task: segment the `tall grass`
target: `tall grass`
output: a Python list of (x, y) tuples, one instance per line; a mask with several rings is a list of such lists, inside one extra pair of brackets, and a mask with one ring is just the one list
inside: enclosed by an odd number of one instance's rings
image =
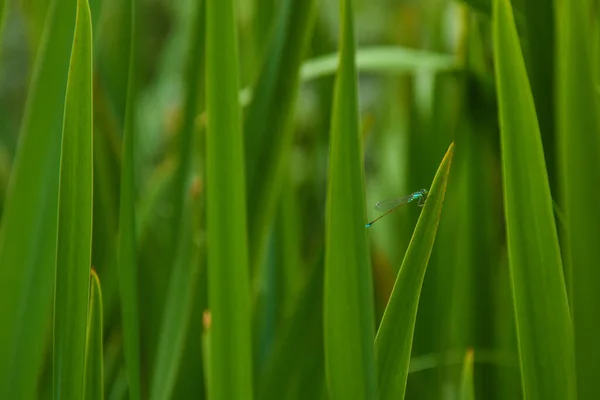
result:
[[(30, 2), (0, 2), (0, 397), (10, 399), (324, 399), (596, 399), (600, 394), (598, 323), (600, 212), (600, 132), (597, 118), (598, 18), (591, 2), (482, 0), (420, 2), (277, 0), (130, 1), (50, 0)], [(385, 212), (374, 207), (378, 201), (395, 198), (428, 188), (423, 208), (411, 201), (368, 228), (364, 224)]]

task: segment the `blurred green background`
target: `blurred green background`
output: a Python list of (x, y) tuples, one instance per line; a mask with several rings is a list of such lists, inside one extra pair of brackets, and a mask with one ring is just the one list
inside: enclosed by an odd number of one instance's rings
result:
[[(494, 59), (492, 1), (404, 0), (354, 0), (353, 12), (358, 74), (358, 119), (364, 153), (366, 218), (377, 218), (376, 202), (399, 197), (429, 187), (451, 142), (455, 149), (437, 234), (420, 294), (405, 398), (410, 399), (519, 399), (523, 397), (516, 326), (508, 256), (500, 128)], [(136, 127), (132, 161), (136, 289), (133, 293), (138, 309), (141, 398), (210, 398), (206, 355), (210, 346), (207, 262), (206, 193), (212, 189), (207, 179), (206, 4), (201, 0), (141, 0), (133, 2), (135, 50), (130, 57), (130, 2), (123, 0), (89, 0), (92, 26), (93, 86), (93, 220), (91, 264), (98, 276), (102, 292), (102, 358), (104, 399), (131, 398), (126, 370), (119, 277), (119, 210), (123, 213), (122, 176), (125, 163), (122, 145), (126, 125)], [(247, 241), (252, 339), (252, 384), (255, 398), (290, 399), (337, 398), (327, 393), (323, 317), (329, 154), (337, 52), (341, 40), (339, 1), (235, 0), (233, 9), (239, 61), (240, 125), (244, 140)], [(592, 97), (588, 110), (596, 110), (598, 22), (593, 1), (576, 1), (584, 19), (586, 43), (561, 31), (578, 28), (577, 24), (554, 24), (555, 16), (569, 1), (511, 1), (537, 117), (547, 173), (554, 213), (566, 271), (567, 293), (578, 292), (577, 264), (600, 265), (583, 242), (599, 238), (598, 211), (587, 207), (598, 195), (598, 131), (594, 117), (576, 149), (560, 133), (559, 108), (578, 110), (569, 100)], [(0, 213), (4, 208), (22, 132), (35, 69), (54, 51), (48, 32), (62, 25), (74, 28), (73, 16), (59, 14), (77, 2), (65, 0), (0, 0)], [(373, 287), (374, 329), (378, 327), (422, 209), (412, 203), (387, 216), (367, 231)], [(24, 397), (45, 399), (53, 397), (51, 296), (40, 299), (46, 306), (38, 335), (40, 354), (27, 367), (32, 385)], [(586, 284), (582, 320), (588, 322), (589, 336), (600, 324), (592, 308), (597, 273), (579, 277)], [(558, 64), (562, 50), (586, 55), (590, 68)], [(560, 198), (566, 187), (591, 199), (580, 205)], [(600, 376), (593, 359), (584, 368), (584, 384)], [(585, 225), (575, 246), (568, 246), (570, 229)], [(580, 78), (580, 84), (557, 85), (558, 74)], [(587, 338), (582, 350), (596, 354), (597, 338)], [(568, 211), (580, 207), (591, 221), (587, 225)], [(579, 389), (579, 399), (594, 399), (594, 390)], [(584, 171), (581, 185), (568, 186), (577, 171)], [(41, 293), (35, 287), (17, 294), (17, 299)], [(134, 78), (135, 102), (128, 98), (128, 82)], [(560, 40), (581, 44), (581, 48), (560, 47)], [(588, 88), (585, 93), (562, 91), (566, 87)], [(246, 253), (233, 242), (227, 251)], [(23, 252), (35, 251), (35, 245), (23, 244)], [(2, 264), (4, 271), (26, 266)], [(579, 164), (565, 167), (565, 160), (576, 160)], [(240, 205), (226, 200), (223, 209)], [(27, 168), (44, 169), (46, 164), (31, 165)], [(537, 237), (534, 226), (527, 241)], [(4, 239), (13, 234), (4, 227)], [(43, 266), (34, 263), (31, 274)], [(582, 133), (586, 125), (572, 128)], [(62, 103), (51, 106), (62, 112)]]

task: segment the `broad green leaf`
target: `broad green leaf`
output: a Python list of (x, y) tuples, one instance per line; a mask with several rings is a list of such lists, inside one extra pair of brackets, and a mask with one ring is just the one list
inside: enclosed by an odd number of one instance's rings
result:
[(351, 0), (342, 0), (340, 4), (340, 66), (336, 79), (331, 120), (330, 146), (326, 214), (326, 235), (324, 301), (324, 330), (325, 364), (328, 394), (330, 399), (378, 399), (373, 341), (374, 332), (373, 286), (366, 238), (365, 185), (362, 142), (359, 126), (357, 75), (355, 60), (355, 41)]
[(375, 344), (379, 375), (379, 388), (382, 399), (400, 399), (404, 398), (412, 346), (415, 323), (421, 290), (435, 238), (441, 214), (454, 148), (452, 143), (442, 161), (435, 176), (402, 264), (377, 334)]
[(129, 388), (129, 395), (131, 400), (139, 400), (141, 395), (140, 380), (140, 342), (138, 292), (138, 273), (136, 255), (136, 242), (134, 173), (135, 119), (137, 88), (136, 82), (137, 64), (136, 23), (138, 0), (129, 0), (129, 16), (130, 42), (128, 60), (128, 85), (122, 148), (119, 216), (118, 253), (118, 269), (121, 304), (121, 314), (126, 371)]
[(469, 349), (466, 353), (464, 360), (463, 367), (461, 375), (461, 381), (459, 395), (460, 400), (475, 400), (475, 393), (473, 371), (474, 357), (474, 353), (473, 349)]
[(251, 264), (253, 269), (261, 265), (267, 236), (275, 215), (277, 199), (282, 189), (283, 180), (288, 169), (292, 144), (295, 107), (299, 84), (299, 71), (312, 31), (315, 16), (315, 0), (283, 0), (279, 10), (266, 60), (254, 90), (252, 101), (248, 107), (244, 127), (245, 138), (247, 191), (253, 195), (248, 197), (249, 237)]
[[(449, 71), (459, 67), (457, 60), (451, 55), (443, 54), (397, 46), (380, 46), (378, 47), (364, 47), (356, 50), (356, 68), (361, 72), (370, 72), (394, 74), (405, 73), (413, 73), (425, 70), (435, 72)], [(303, 63), (301, 70), (301, 79), (306, 81), (333, 74), (338, 70), (339, 62), (339, 53), (333, 53), (309, 60)]]
[(206, 203), (207, 225), (208, 298), (212, 318), (209, 362), (210, 380), (208, 385), (211, 399), (252, 399), (252, 366), (249, 269), (248, 256), (245, 176), (244, 165), (244, 149), (241, 122), (241, 110), (238, 102), (239, 80), (239, 66), (234, 8), (234, 0), (207, 0), (206, 7), (206, 105), (207, 112), (206, 163), (207, 193)]
[(84, 398), (87, 400), (104, 400), (103, 347), (103, 312), (102, 293), (99, 278), (95, 271), (91, 269), (91, 279), (88, 320), (86, 341)]
[(54, 312), (54, 344), (53, 361), (54, 395), (56, 399), (68, 399), (82, 396), (84, 384), (86, 334), (90, 281), (92, 232), (92, 190), (93, 186), (92, 153), (92, 31), (89, 4), (87, 0), (78, 0), (74, 38), (66, 93), (59, 186), (58, 232)]
[(495, 0), (493, 30), (501, 141), (505, 218), (507, 230), (507, 242), (524, 396), (529, 399), (574, 399), (576, 391), (573, 334), (550, 191), (533, 97), (531, 93), (510, 3), (506, 0)]
[(58, 192), (62, 128), (68, 70), (75, 26), (76, 4), (75, 0), (54, 0), (50, 7), (43, 35), (44, 39), (38, 50), (19, 139), (19, 145), (4, 205), (0, 241), (0, 300), (3, 310), (0, 315), (0, 398), (34, 399), (50, 329), (56, 259)]
[(597, 62), (593, 57), (592, 45), (593, 41), (589, 17), (589, 2), (582, 0), (567, 2), (558, 2), (556, 9), (558, 25), (558, 84), (557, 89), (558, 154), (561, 170), (561, 197), (565, 218), (569, 256), (571, 314), (573, 320), (577, 369), (578, 394), (581, 399), (600, 398), (600, 342), (600, 324), (597, 307), (600, 303), (600, 225), (600, 191), (597, 184), (600, 180), (600, 127), (598, 117), (598, 93), (596, 87)]

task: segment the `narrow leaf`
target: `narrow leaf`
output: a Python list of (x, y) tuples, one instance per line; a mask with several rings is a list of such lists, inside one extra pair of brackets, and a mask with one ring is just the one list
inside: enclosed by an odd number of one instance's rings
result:
[(315, 17), (315, 0), (284, 0), (279, 8), (273, 39), (268, 50), (266, 61), (255, 88), (252, 100), (248, 108), (244, 126), (246, 159), (247, 191), (253, 193), (248, 199), (249, 233), (251, 264), (252, 269), (261, 264), (268, 232), (275, 214), (277, 198), (281, 191), (292, 145), (295, 106), (300, 79), (300, 66), (310, 38)]
[(495, 55), (495, 66), (498, 95), (503, 175), (504, 202), (510, 274), (513, 295), (524, 396), (529, 399), (575, 399), (575, 373), (573, 336), (550, 191), (534, 103), (530, 89), (511, 7), (509, 0), (496, 0), (494, 8), (493, 32)]
[(179, 246), (176, 257), (167, 294), (163, 318), (160, 330), (157, 354), (154, 366), (153, 378), (151, 384), (151, 399), (157, 400), (170, 398), (175, 385), (180, 362), (185, 343), (186, 335), (192, 310), (194, 296), (199, 270), (199, 264), (200, 248), (196, 242), (197, 236), (196, 222), (198, 221), (198, 212), (194, 212), (191, 202), (197, 202), (196, 197), (188, 196), (187, 206), (184, 210), (187, 218), (182, 221), (181, 232), (178, 242)]
[(122, 323), (126, 369), (129, 387), (129, 395), (132, 400), (140, 400), (140, 355), (138, 285), (136, 254), (134, 176), (135, 116), (136, 104), (136, 22), (137, 0), (130, 0), (129, 6), (130, 20), (130, 39), (128, 69), (128, 84), (123, 137), (119, 216), (118, 257), (119, 286), (120, 290)]
[(591, 3), (581, 0), (567, 2), (557, 2), (558, 30), (558, 85), (557, 89), (558, 105), (558, 155), (561, 166), (561, 196), (565, 219), (570, 258), (568, 262), (571, 279), (571, 313), (574, 325), (578, 394), (581, 399), (600, 398), (600, 342), (600, 326), (597, 307), (600, 303), (600, 214), (598, 207), (600, 196), (597, 184), (600, 180), (600, 127), (598, 117), (598, 93), (594, 83), (598, 69), (593, 57), (593, 38), (588, 9)]
[(54, 395), (56, 399), (81, 397), (83, 391), (85, 364), (85, 343), (89, 295), (92, 233), (92, 191), (93, 185), (92, 156), (92, 33), (90, 9), (87, 0), (78, 0), (75, 32), (68, 78), (63, 129), (59, 192), (58, 231), (54, 312), (54, 346), (53, 361)]
[(0, 238), (0, 301), (3, 307), (0, 316), (0, 398), (19, 399), (29, 399), (34, 398), (51, 322), (51, 309), (56, 260), (58, 193), (62, 127), (68, 71), (75, 25), (76, 5), (75, 0), (54, 0), (49, 8), (42, 40), (36, 58), (15, 160), (4, 205)]
[(376, 336), (375, 344), (379, 374), (379, 388), (382, 399), (404, 399), (406, 384), (409, 367), (417, 310), (423, 282), (436, 235), (443, 205), (454, 148), (452, 143), (442, 161), (435, 176), (399, 272), (389, 301)]
[(104, 400), (103, 350), (103, 312), (102, 293), (99, 278), (95, 271), (92, 268), (91, 275), (91, 283), (87, 331), (86, 346), (84, 397), (87, 400)]
[(210, 311), (212, 316), (209, 367), (211, 380), (208, 384), (213, 399), (252, 399), (252, 366), (248, 256), (246, 202), (246, 195), (242, 130), (238, 99), (239, 81), (237, 38), (233, 0), (207, 0), (206, 53), (207, 151), (206, 158), (207, 198), (208, 294)]
[[(356, 67), (361, 72), (391, 73), (395, 74), (402, 73), (412, 73), (425, 70), (436, 72), (446, 71), (458, 68), (458, 61), (451, 55), (438, 53), (396, 46), (380, 46), (378, 47), (365, 47), (356, 50)], [(333, 53), (309, 60), (302, 64), (301, 75), (302, 80), (306, 81), (333, 74), (339, 69), (339, 53)]]
[(466, 353), (464, 360), (463, 367), (461, 375), (461, 380), (459, 396), (459, 400), (474, 400), (475, 396), (473, 371), (474, 357), (474, 353), (473, 349), (469, 349)]
[(351, 0), (342, 0), (340, 4), (340, 66), (335, 84), (330, 139), (329, 179), (327, 197), (325, 271), (324, 296), (324, 332), (327, 387), (330, 399), (377, 399), (377, 386), (373, 342), (374, 338), (374, 319), (372, 279), (364, 224), (366, 217), (365, 206), (363, 157), (362, 140), (359, 127), (357, 77), (355, 61), (355, 43)]

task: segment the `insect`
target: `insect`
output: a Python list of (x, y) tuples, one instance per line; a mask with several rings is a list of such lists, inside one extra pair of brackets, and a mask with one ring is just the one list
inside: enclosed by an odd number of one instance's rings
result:
[(366, 224), (365, 227), (368, 228), (372, 226), (376, 222), (380, 219), (392, 212), (398, 208), (413, 201), (418, 200), (418, 204), (421, 208), (423, 206), (427, 198), (428, 191), (426, 189), (422, 189), (406, 196), (390, 200), (382, 201), (377, 203), (375, 207), (380, 210), (387, 210), (385, 213), (374, 220)]

